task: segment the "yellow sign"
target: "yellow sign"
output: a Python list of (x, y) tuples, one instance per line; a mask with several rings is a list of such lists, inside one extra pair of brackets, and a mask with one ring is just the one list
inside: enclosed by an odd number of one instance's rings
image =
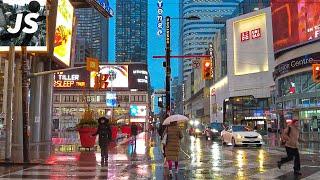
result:
[(87, 58), (86, 61), (86, 67), (87, 71), (90, 71), (99, 72), (99, 63), (98, 59), (92, 58)]

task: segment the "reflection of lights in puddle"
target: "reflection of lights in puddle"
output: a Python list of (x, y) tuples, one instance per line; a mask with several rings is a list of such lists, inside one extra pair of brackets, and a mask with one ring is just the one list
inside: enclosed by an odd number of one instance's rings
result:
[(200, 166), (202, 163), (200, 161), (201, 156), (202, 152), (201, 148), (200, 139), (198, 138), (194, 138), (192, 135), (191, 140), (191, 142), (190, 147), (192, 160), (191, 160), (194, 165), (195, 162), (197, 166)]
[(218, 168), (220, 162), (219, 160), (221, 159), (220, 155), (221, 157), (219, 146), (220, 145), (216, 142), (215, 141), (212, 145), (211, 152), (213, 156), (212, 155), (213, 159), (212, 164), (213, 165), (213, 169), (218, 170), (220, 170), (220, 168)]
[(125, 161), (129, 159), (128, 158), (126, 154), (114, 154), (110, 155), (109, 153), (109, 159), (112, 160), (116, 160), (123, 161), (121, 160)]
[(259, 150), (259, 154), (258, 158), (259, 164), (259, 170), (260, 172), (264, 172), (265, 171), (264, 167), (264, 163), (265, 155), (264, 157), (265, 153), (264, 150)]
[(245, 154), (243, 150), (238, 150), (237, 153), (237, 160), (238, 166), (241, 170), (243, 166), (245, 164), (245, 160), (246, 158)]

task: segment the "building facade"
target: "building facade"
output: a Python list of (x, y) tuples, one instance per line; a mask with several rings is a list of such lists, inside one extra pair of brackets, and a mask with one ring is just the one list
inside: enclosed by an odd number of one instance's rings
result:
[(109, 20), (101, 15), (98, 11), (93, 8), (82, 8), (80, 9), (76, 9), (75, 12), (77, 19), (78, 24), (77, 26), (76, 49), (76, 53), (75, 64), (82, 64), (86, 62), (86, 57), (93, 57), (98, 59), (102, 63), (108, 62), (108, 38)]
[[(303, 2), (297, 2), (291, 3), (288, 2), (284, 3), (274, 3), (272, 6), (272, 22), (274, 34), (273, 42), (275, 50), (275, 67), (273, 75), (275, 82), (275, 94), (276, 98), (275, 103), (275, 110), (271, 113), (275, 113), (280, 121), (280, 127), (283, 127), (293, 119), (297, 119), (299, 120), (302, 133), (319, 132), (320, 126), (320, 84), (313, 81), (312, 76), (312, 64), (320, 59), (320, 43), (319, 36), (320, 32), (319, 28), (320, 24), (320, 20), (317, 18), (320, 14), (320, 8), (316, 2), (305, 3)], [(288, 7), (287, 11), (280, 11), (284, 7)], [(297, 18), (289, 18), (288, 13)], [(281, 30), (282, 34), (276, 33)], [(288, 26), (284, 26), (283, 24), (289, 24)]]
[[(147, 125), (147, 120), (149, 116), (150, 103), (148, 74), (147, 65), (139, 63), (129, 63), (131, 64), (101, 65), (99, 73), (109, 75), (102, 83), (101, 88), (95, 90), (95, 74), (92, 72), (90, 73), (85, 70), (78, 70), (55, 74), (54, 79), (53, 116), (53, 123), (54, 129), (64, 129), (74, 127), (81, 119), (84, 111), (89, 108), (95, 112), (95, 118), (106, 116), (110, 118), (113, 123), (123, 124), (134, 123), (140, 123), (142, 127)], [(117, 74), (111, 79), (111, 72)]]
[(239, 5), (239, 14), (241, 15), (245, 14), (262, 9), (268, 7), (270, 7), (270, 0), (243, 0)]
[(274, 83), (272, 77), (272, 73), (274, 65), (274, 60), (272, 42), (272, 33), (271, 12), (270, 7), (227, 20), (227, 66), (228, 70), (227, 75), (218, 80), (210, 89), (210, 118), (216, 122), (223, 122), (227, 124), (241, 124), (248, 125), (252, 127), (258, 127), (259, 130), (267, 130), (269, 121), (268, 116), (270, 108), (270, 88)]
[(116, 2), (116, 51), (116, 62), (138, 62), (147, 63), (147, 40), (148, 34), (147, 30), (148, 10), (148, 0), (122, 0)]
[[(202, 1), (195, 1), (185, 0), (183, 6), (183, 17), (198, 16), (201, 20), (193, 21), (184, 20), (181, 30), (183, 49), (183, 55), (199, 55), (208, 54), (209, 44), (216, 33), (218, 33), (221, 29), (225, 27), (225, 20), (236, 15), (239, 1), (212, 1), (208, 0)], [(197, 58), (185, 58), (183, 65), (184, 93), (185, 92), (184, 98), (184, 113), (192, 118), (198, 118), (202, 123), (210, 123), (209, 98), (209, 88), (213, 81), (209, 80), (205, 81), (202, 77), (201, 59)]]

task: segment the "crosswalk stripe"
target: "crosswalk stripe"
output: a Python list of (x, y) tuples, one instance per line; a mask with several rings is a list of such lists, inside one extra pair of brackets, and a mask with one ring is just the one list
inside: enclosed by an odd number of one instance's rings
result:
[(282, 169), (275, 168), (266, 170), (265, 172), (256, 174), (251, 176), (250, 177), (250, 178), (259, 179), (274, 179), (289, 172), (293, 170), (293, 165), (289, 164), (291, 165), (287, 164), (289, 165), (284, 165), (280, 168)]
[(303, 180), (319, 180), (320, 178), (320, 171), (317, 172), (307, 177), (302, 179)]

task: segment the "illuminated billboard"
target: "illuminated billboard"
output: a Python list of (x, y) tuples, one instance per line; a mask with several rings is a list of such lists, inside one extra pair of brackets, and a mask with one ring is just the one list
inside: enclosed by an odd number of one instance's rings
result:
[(148, 69), (146, 64), (130, 64), (129, 67), (129, 85), (130, 89), (143, 90), (148, 90), (149, 80), (149, 76)]
[(110, 17), (114, 16), (114, 13), (112, 8), (110, 7), (109, 2), (108, 0), (96, 0), (94, 1), (98, 1), (97, 2), (110, 16)]
[[(12, 43), (16, 46), (27, 46), (27, 51), (48, 51), (46, 46), (47, 42), (46, 34), (47, 36), (46, 27), (46, 0), (39, 0), (35, 1), (29, 0), (3, 0), (0, 4), (0, 51), (8, 51), (11, 43)], [(21, 50), (21, 48), (17, 48), (16, 50)]]
[[(105, 74), (109, 75), (106, 81), (107, 83), (108, 81), (108, 88), (127, 88), (129, 87), (128, 78), (128, 65), (102, 65), (101, 64), (99, 73), (101, 74)], [(90, 87), (94, 87), (95, 84), (94, 79), (95, 81), (96, 72), (91, 72), (90, 75)]]
[(273, 38), (274, 50), (277, 51), (294, 46), (305, 43), (312, 40), (320, 38), (320, 7), (319, 2), (312, 0), (291, 1), (273, 0), (271, 2), (272, 16), (273, 34)]
[(117, 97), (116, 92), (107, 92), (106, 95), (106, 103), (107, 107), (116, 107), (117, 105)]
[(145, 117), (147, 114), (147, 108), (146, 106), (138, 105), (131, 105), (130, 108), (130, 116), (135, 117)]
[(234, 59), (234, 75), (244, 75), (248, 74), (261, 72), (268, 71), (268, 57), (267, 28), (266, 21), (267, 17), (266, 13), (262, 12), (260, 14), (246, 18), (234, 20), (230, 20), (233, 27), (233, 37), (234, 45), (233, 49)]
[(72, 30), (73, 25), (74, 9), (69, 0), (59, 0), (58, 3), (55, 34), (54, 43), (54, 53), (53, 53), (55, 57), (66, 65), (68, 66), (70, 65), (71, 53)]
[(89, 76), (89, 74), (82, 70), (74, 70), (72, 71), (63, 72), (55, 73), (54, 76), (54, 88), (59, 89), (82, 89), (87, 87)]

